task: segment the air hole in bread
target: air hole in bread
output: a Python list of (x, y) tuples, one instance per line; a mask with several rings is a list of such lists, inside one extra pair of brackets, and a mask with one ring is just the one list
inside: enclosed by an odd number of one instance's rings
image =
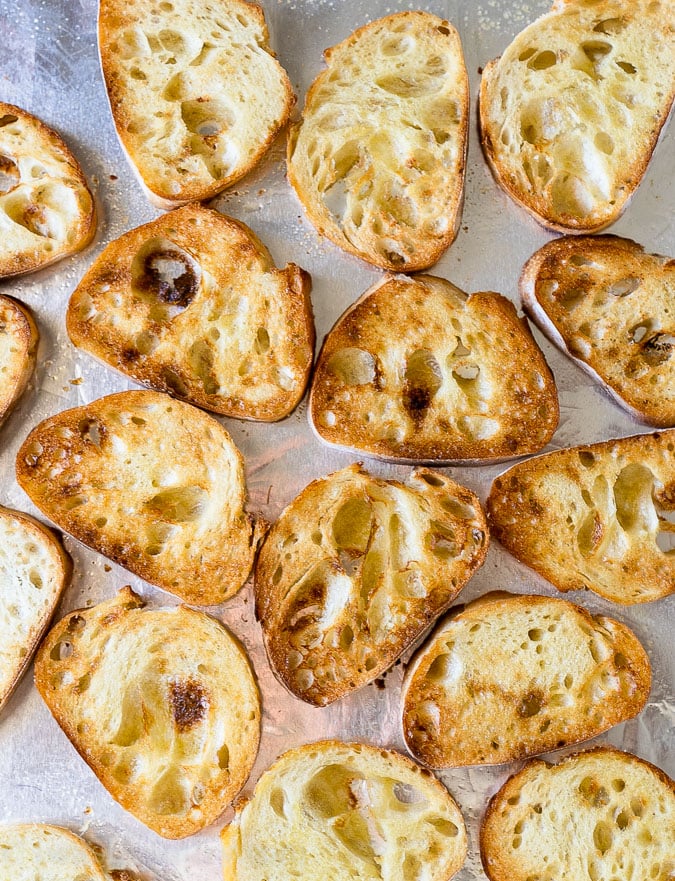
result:
[(214, 374), (215, 351), (208, 340), (197, 340), (191, 346), (188, 353), (188, 361), (192, 369), (196, 375), (201, 381), (206, 395), (217, 395), (220, 389), (220, 386)]
[(188, 131), (207, 140), (212, 139), (231, 128), (235, 121), (234, 113), (224, 102), (213, 99), (208, 100), (186, 100), (181, 103), (181, 116)]
[(312, 671), (307, 669), (300, 669), (297, 673), (294, 680), (296, 689), (301, 692), (304, 692), (310, 689), (314, 682), (314, 675)]
[(363, 385), (373, 382), (376, 376), (376, 362), (372, 354), (366, 350), (354, 347), (338, 349), (327, 362), (327, 369), (346, 385), (351, 386)]
[(9, 198), (4, 205), (4, 212), (10, 220), (37, 236), (44, 238), (63, 239), (64, 227), (63, 222), (56, 212), (45, 205), (30, 200), (27, 196), (20, 191)]
[(364, 498), (351, 498), (344, 503), (337, 512), (333, 521), (333, 537), (337, 547), (361, 552), (365, 551), (371, 534), (372, 512), (370, 504)]
[(603, 856), (611, 848), (613, 841), (613, 834), (610, 826), (607, 822), (601, 821), (596, 824), (594, 829), (593, 836), (594, 843), (596, 847)]
[(162, 369), (161, 374), (162, 379), (168, 390), (179, 397), (187, 397), (189, 390), (185, 382), (176, 371), (171, 368), (166, 367)]
[(602, 61), (603, 58), (610, 53), (613, 47), (612, 44), (605, 41), (595, 40), (593, 41), (588, 41), (581, 44), (581, 49), (591, 63), (591, 64), (595, 65)]
[(611, 296), (620, 297), (625, 297), (635, 292), (640, 286), (642, 282), (642, 278), (630, 276), (613, 283), (608, 287), (607, 291)]
[(530, 59), (536, 52), (536, 48), (532, 47), (528, 47), (528, 48), (522, 51), (518, 57), (518, 60), (522, 62)]
[(440, 367), (432, 352), (427, 349), (418, 349), (407, 358), (404, 375), (403, 402), (404, 406), (413, 419), (424, 416), (434, 397), (442, 386), (443, 379)]
[(578, 454), (579, 460), (582, 466), (586, 468), (590, 468), (594, 465), (595, 461), (595, 455), (589, 451), (581, 450)]
[(531, 58), (528, 64), (528, 68), (535, 70), (544, 70), (554, 66), (557, 62), (557, 58), (556, 53), (550, 50), (546, 50), (539, 52)]
[(172, 487), (162, 491), (151, 498), (144, 504), (147, 510), (161, 520), (171, 523), (193, 522), (202, 516), (208, 497), (207, 491), (195, 485)]
[(0, 195), (4, 195), (15, 189), (20, 184), (20, 172), (18, 167), (14, 160), (4, 154), (0, 153)]
[(138, 67), (134, 67), (130, 69), (129, 74), (132, 79), (139, 81), (146, 81), (147, 77), (146, 73)]
[(524, 718), (529, 718), (538, 714), (541, 710), (544, 704), (544, 699), (542, 695), (538, 693), (529, 693), (522, 701), (518, 708), (517, 713)]
[(451, 496), (446, 496), (441, 499), (441, 507), (453, 516), (465, 520), (473, 520), (476, 516), (476, 511), (472, 506), (457, 499)]
[(274, 788), (270, 793), (269, 802), (272, 809), (276, 815), (282, 818), (286, 818), (286, 797), (284, 791), (279, 788)]
[(616, 509), (616, 518), (624, 531), (630, 532), (639, 529), (653, 530), (657, 527), (658, 518), (652, 498), (652, 493), (654, 482), (654, 476), (648, 468), (638, 463), (632, 463), (621, 470), (614, 483), (613, 492)]
[(426, 821), (431, 825), (442, 835), (446, 837), (453, 838), (458, 835), (459, 830), (455, 823), (442, 817), (432, 817)]
[(55, 661), (62, 661), (71, 657), (74, 650), (72, 643), (65, 641), (58, 641), (50, 651), (50, 658)]
[(153, 353), (159, 345), (160, 341), (159, 337), (153, 332), (149, 330), (144, 330), (135, 337), (134, 344), (139, 354), (145, 356)]
[(258, 354), (264, 354), (268, 352), (270, 348), (270, 338), (269, 333), (265, 327), (259, 327), (256, 336), (255, 349)]
[(439, 91), (443, 84), (443, 80), (438, 77), (420, 74), (416, 76), (405, 76), (394, 74), (387, 74), (376, 79), (375, 84), (384, 91), (402, 98), (420, 98)]
[(657, 333), (649, 338), (642, 344), (641, 355), (650, 366), (656, 367), (668, 361), (675, 352), (675, 335), (668, 333)]
[(421, 472), (417, 474), (419, 478), (429, 485), (433, 487), (439, 488), (445, 485), (444, 480), (440, 477), (432, 473), (428, 472)]
[(0, 119), (0, 128), (3, 128), (14, 123), (18, 121), (18, 117), (13, 114), (4, 114)]
[(217, 755), (218, 767), (222, 770), (228, 770), (229, 768), (230, 755), (229, 750), (227, 744), (223, 744), (218, 750)]
[(614, 150), (614, 139), (606, 132), (601, 131), (596, 134), (594, 140), (594, 144), (599, 150), (607, 155), (611, 155)]
[(628, 62), (622, 61), (617, 61), (616, 63), (619, 68), (630, 75), (635, 75), (637, 72), (637, 68), (632, 64)]
[(156, 782), (151, 791), (148, 800), (148, 806), (154, 813), (165, 816), (186, 814), (190, 806), (190, 798), (186, 780), (180, 768), (169, 767)]
[(438, 521), (431, 520), (431, 530), (425, 534), (425, 546), (437, 557), (443, 560), (450, 560), (457, 556), (458, 552), (458, 548), (453, 531)]
[(131, 267), (132, 285), (133, 293), (145, 300), (157, 300), (160, 304), (183, 309), (190, 304), (198, 292), (201, 281), (201, 270), (198, 263), (184, 250), (168, 239), (156, 237), (145, 242), (134, 257)]
[(68, 499), (63, 502), (63, 508), (66, 512), (74, 510), (76, 508), (87, 504), (89, 500), (87, 496), (83, 495), (75, 495)]

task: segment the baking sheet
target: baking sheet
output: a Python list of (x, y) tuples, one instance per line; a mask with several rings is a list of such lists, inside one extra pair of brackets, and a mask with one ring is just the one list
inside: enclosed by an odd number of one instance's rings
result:
[[(25, 301), (35, 312), (42, 336), (38, 366), (32, 385), (0, 434), (0, 503), (36, 513), (14, 479), (14, 457), (19, 444), (39, 419), (133, 385), (69, 345), (63, 317), (70, 292), (103, 246), (123, 232), (158, 215), (143, 196), (121, 153), (108, 110), (95, 49), (96, 0), (0, 0), (0, 100), (14, 102), (37, 114), (63, 135), (83, 165), (96, 195), (100, 217), (97, 239), (84, 253), (25, 279), (0, 283), (0, 291)], [(468, 291), (496, 290), (515, 300), (517, 279), (523, 262), (551, 237), (503, 194), (493, 181), (478, 146), (475, 106), (480, 66), (499, 54), (521, 28), (548, 8), (547, 0), (408, 3), (403, 0), (265, 0), (264, 6), (277, 54), (290, 75), (301, 105), (307, 88), (321, 67), (321, 52), (370, 19), (409, 8), (425, 9), (451, 20), (460, 31), (471, 81), (471, 127), (465, 208), (459, 237), (433, 271)], [(0, 820), (52, 822), (65, 825), (101, 845), (111, 866), (136, 867), (145, 877), (177, 881), (220, 879), (219, 823), (186, 840), (171, 843), (156, 836), (115, 803), (67, 741), (33, 687), (31, 669), (0, 716)], [(317, 710), (289, 696), (275, 680), (265, 659), (249, 586), (215, 612), (247, 646), (259, 679), (264, 707), (262, 746), (245, 793), (276, 756), (292, 746), (325, 737), (362, 740), (403, 749), (399, 724), (400, 664), (378, 685), (370, 685), (330, 707)], [(312, 274), (314, 308), (319, 342), (345, 308), (382, 274), (315, 235), (284, 176), (284, 143), (280, 139), (258, 170), (215, 202), (215, 207), (246, 222), (266, 242), (279, 266), (293, 260)], [(271, 520), (310, 480), (351, 463), (354, 457), (322, 447), (309, 431), (304, 402), (290, 418), (273, 426), (222, 419), (246, 458), (251, 507)], [(674, 775), (675, 667), (672, 627), (675, 598), (636, 607), (618, 607), (587, 592), (568, 596), (592, 611), (611, 615), (632, 626), (651, 656), (654, 678), (651, 698), (641, 716), (596, 739), (634, 752)], [(534, 331), (558, 380), (562, 420), (549, 449), (641, 432), (643, 428), (609, 400), (592, 381)], [(671, 126), (626, 214), (610, 231), (637, 239), (652, 251), (675, 255), (675, 127)], [(170, 605), (177, 601), (66, 537), (76, 573), (56, 615), (112, 596), (119, 587), (129, 583), (153, 605)], [(457, 881), (484, 879), (477, 848), (478, 821), (489, 797), (519, 765), (450, 771), (439, 775), (461, 805), (470, 833), (470, 856)], [(494, 589), (558, 595), (546, 582), (515, 561), (494, 543), (484, 566), (458, 598), (461, 603)], [(485, 498), (492, 480), (505, 466), (444, 469)], [(404, 477), (409, 468), (370, 462), (368, 467), (378, 475)]]

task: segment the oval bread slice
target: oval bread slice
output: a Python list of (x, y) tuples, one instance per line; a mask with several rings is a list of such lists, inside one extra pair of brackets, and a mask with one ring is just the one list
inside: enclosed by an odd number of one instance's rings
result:
[(539, 596), (493, 593), (474, 601), (453, 617), (440, 624), (409, 666), (403, 688), (403, 733), (412, 756), (433, 768), (506, 763), (586, 740), (640, 713), (648, 698), (651, 680), (649, 659), (634, 633), (621, 623), (602, 616), (592, 616), (584, 609), (562, 600)]
[(377, 678), (448, 606), (485, 559), (489, 542), (483, 512), (476, 496), (444, 475), (422, 469), (413, 472), (406, 484), (373, 478), (356, 464), (309, 484), (287, 508), (271, 529), (261, 549), (255, 568), (256, 613), (261, 623), (268, 656), (278, 678), (295, 695), (312, 704), (323, 706)]
[(562, 591), (589, 589), (612, 601), (624, 604), (649, 602), (675, 593), (675, 429), (561, 450), (518, 463), (494, 480), (486, 506), (491, 532), (516, 558), (537, 571)]
[(429, 773), (398, 753), (361, 744), (323, 741), (287, 751), (258, 781), (251, 800), (238, 806), (234, 819), (222, 832), (224, 881), (285, 881), (291, 877), (300, 881), (358, 881), (377, 878), (386, 881), (409, 881), (414, 878), (438, 881), (449, 879), (463, 866), (467, 849), (466, 831), (460, 810), (446, 789)]
[(568, 756), (552, 767), (541, 760), (532, 761), (508, 781), (491, 800), (482, 824), (480, 839), (483, 866), (490, 881), (548, 881), (553, 879), (611, 881), (616, 878), (622, 881), (670, 881), (675, 872), (675, 854), (673, 850), (673, 828), (675, 813), (675, 785), (662, 770), (636, 756), (607, 747), (599, 748)]
[(113, 599), (69, 614), (50, 630), (36, 657), (35, 683), (58, 724), (113, 798), (152, 830), (167, 838), (181, 838), (199, 831), (222, 813), (246, 781), (256, 757), (260, 734), (260, 697), (248, 659), (242, 647), (216, 619), (183, 606), (170, 609), (146, 609), (143, 600), (126, 587)]
[(7, 417), (23, 393), (35, 368), (39, 338), (39, 333), (33, 317), (25, 306), (8, 297), (0, 295), (0, 426)]
[(532, 256), (523, 269), (520, 280), (520, 292), (525, 310), (548, 337), (609, 391), (617, 401), (639, 419), (659, 427), (672, 427), (675, 420), (675, 260), (645, 253), (641, 246), (629, 240), (611, 236), (566, 237), (549, 242)]
[(549, 228), (564, 232), (597, 232), (618, 219), (643, 176), (675, 97), (675, 51), (671, 3), (642, 0), (626, 3), (619, 0), (556, 0), (552, 11), (536, 20), (517, 36), (501, 57), (485, 66), (480, 89), (480, 127), (484, 152), (497, 180), (510, 196)]
[(244, 511), (246, 492), (242, 457), (228, 434), (216, 420), (193, 407), (156, 392), (134, 391), (111, 395), (46, 419), (31, 432), (17, 454), (17, 481), (41, 510), (68, 533), (151, 583), (196, 604), (217, 604), (231, 597), (247, 580), (263, 526)]
[(427, 268), (437, 262), (456, 236), (461, 215), (468, 130), (469, 88), (460, 39), (454, 27), (447, 21), (425, 12), (409, 11), (382, 18), (363, 27), (324, 53), (327, 66), (314, 82), (307, 95), (302, 121), (290, 131), (288, 146), (288, 177), (316, 229), (346, 251), (385, 269), (411, 271)]
[(0, 506), (0, 712), (23, 675), (64, 591), (70, 580), (72, 569), (71, 560), (52, 531), (29, 515)]
[(145, 0), (101, 0), (99, 11), (99, 51), (113, 118), (120, 140), (152, 203), (164, 208), (209, 199), (247, 174), (261, 159), (288, 118), (295, 100), (288, 77), (272, 53), (263, 10), (256, 4), (240, 0), (179, 0), (158, 4)]
[(60, 136), (34, 116), (17, 106), (0, 102), (0, 277), (14, 276), (38, 270), (84, 248), (93, 238), (96, 228), (96, 215), (94, 202), (79, 164)]
[(107, 246), (81, 281), (70, 300), (66, 321), (72, 343), (136, 380), (223, 415), (273, 422), (288, 415), (302, 398), (313, 359), (314, 339), (309, 275), (293, 263), (277, 271), (266, 248), (244, 224), (198, 205), (187, 206), (129, 232)]
[(474, 464), (511, 458), (539, 451), (548, 443), (558, 424), (559, 410), (555, 381), (524, 319), (519, 318), (512, 303), (497, 293), (466, 294), (446, 280), (430, 276), (400, 277), (389, 277), (372, 287), (340, 317), (325, 339), (318, 358), (311, 389), (309, 412), (312, 426), (321, 439), (331, 445), (395, 461)]
[(87, 881), (108, 881), (94, 852), (83, 839), (64, 828), (47, 824), (27, 823), (23, 824), (0, 825), (0, 846), (2, 877), (14, 881)]

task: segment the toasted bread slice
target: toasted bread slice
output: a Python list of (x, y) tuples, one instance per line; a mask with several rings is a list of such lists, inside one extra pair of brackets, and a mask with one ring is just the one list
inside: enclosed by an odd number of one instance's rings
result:
[(563, 600), (539, 596), (495, 593), (477, 599), (437, 628), (408, 668), (403, 689), (403, 730), (406, 743), (413, 756), (431, 768), (501, 764), (586, 740), (639, 713), (647, 702), (652, 677), (648, 656), (633, 632), (620, 622), (601, 616), (592, 616), (584, 609)]
[(497, 293), (465, 294), (446, 280), (429, 276), (390, 277), (372, 287), (340, 317), (323, 342), (312, 383), (309, 412), (312, 425), (320, 438), (330, 444), (385, 459), (440, 464), (498, 461), (539, 451), (550, 440), (558, 424), (559, 406), (553, 377), (523, 318), (519, 319), (512, 303)]
[(634, 755), (607, 747), (599, 748), (568, 756), (552, 767), (541, 760), (532, 761), (507, 781), (491, 801), (482, 824), (480, 842), (483, 866), (490, 881), (524, 881), (554, 879), (581, 881), (588, 879), (620, 879), (624, 881), (670, 881), (674, 874), (673, 827), (675, 820), (675, 786), (662, 770)]
[(263, 9), (247, 0), (211, 0), (207, 5), (196, 0), (177, 0), (157, 6), (149, 0), (101, 0), (99, 8), (99, 51), (113, 119), (123, 147), (149, 198), (159, 207), (172, 208), (190, 201), (209, 199), (247, 174), (261, 159), (288, 118), (295, 100), (288, 76), (272, 54)]
[(265, 525), (244, 512), (246, 491), (242, 456), (223, 427), (211, 417), (194, 408), (156, 392), (134, 391), (114, 394), (56, 415), (40, 423), (24, 442), (17, 455), (17, 480), (38, 507), (68, 533), (151, 583), (196, 604), (217, 604), (237, 592), (249, 575), (256, 547)]
[(491, 532), (517, 559), (539, 572), (561, 591), (588, 589), (614, 602), (630, 604), (654, 601), (675, 592), (675, 430), (646, 434), (557, 451), (517, 464), (495, 479), (486, 505)]
[(71, 881), (109, 881), (94, 852), (83, 839), (62, 827), (37, 823), (0, 825), (0, 853), (2, 857), (0, 865), (3, 881)]
[(8, 297), (0, 295), (0, 426), (7, 417), (24, 391), (35, 367), (39, 337), (39, 333), (33, 317), (25, 306)]
[(147, 826), (166, 838), (180, 838), (193, 834), (216, 819), (244, 785), (256, 758), (260, 734), (260, 698), (251, 667), (243, 648), (215, 618), (183, 606), (166, 609), (146, 609), (143, 601), (127, 586), (113, 599), (89, 609), (74, 611), (52, 628), (36, 655), (35, 683), (58, 724), (113, 798)]
[(294, 264), (277, 271), (266, 248), (244, 224), (198, 205), (187, 206), (127, 233), (107, 246), (82, 280), (70, 300), (66, 320), (72, 343), (136, 380), (223, 415), (273, 422), (288, 415), (303, 396), (313, 359), (314, 338), (309, 275)]
[(427, 12), (409, 11), (388, 16), (363, 27), (324, 53), (327, 68), (316, 78), (307, 95), (302, 121), (291, 129), (288, 145), (288, 177), (316, 229), (346, 251), (385, 269), (404, 271), (422, 270), (435, 264), (457, 235), (462, 209), (468, 128), (469, 88), (460, 39), (452, 24)]
[(0, 277), (14, 276), (38, 270), (84, 248), (92, 239), (96, 229), (96, 215), (94, 202), (79, 164), (59, 135), (31, 114), (13, 105), (0, 102)]
[(642, 179), (675, 97), (675, 46), (671, 3), (636, 0), (628, 4), (620, 0), (556, 0), (552, 10), (522, 31), (499, 58), (485, 66), (480, 89), (480, 125), (483, 150), (497, 180), (507, 193), (545, 226), (563, 232), (597, 232), (618, 219)]
[(72, 570), (71, 560), (54, 534), (45, 526), (26, 514), (0, 506), (0, 712), (13, 691), (31, 660), (34, 652), (52, 616), (63, 591), (69, 582)]
[(611, 236), (567, 237), (550, 242), (534, 254), (525, 265), (519, 282), (524, 309), (556, 345), (569, 355), (638, 419), (659, 427), (675, 426), (675, 315), (671, 306), (675, 301), (675, 260), (644, 253), (641, 246), (629, 240)]
[(445, 476), (422, 468), (413, 472), (406, 484), (371, 477), (356, 464), (309, 484), (281, 515), (262, 546), (255, 568), (256, 613), (261, 622), (267, 652), (276, 675), (293, 694), (320, 707), (375, 679), (395, 661), (451, 602), (486, 558), (488, 537), (484, 515), (476, 495)]
[(365, 879), (447, 881), (462, 867), (467, 853), (467, 837), (462, 815), (456, 803), (439, 781), (399, 753), (361, 744), (324, 741), (292, 749), (279, 758), (261, 777), (249, 802), (238, 805), (234, 819), (222, 832), (224, 881), (283, 881), (292, 877), (298, 881), (361, 881)]

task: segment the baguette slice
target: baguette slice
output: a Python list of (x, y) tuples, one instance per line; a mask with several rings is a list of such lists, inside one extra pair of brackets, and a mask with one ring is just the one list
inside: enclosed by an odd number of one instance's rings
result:
[(675, 592), (675, 430), (641, 435), (557, 451), (517, 464), (494, 480), (487, 505), (491, 533), (518, 559), (537, 571), (562, 591), (588, 589), (616, 603), (630, 604), (654, 601)]
[(598, 748), (568, 756), (552, 767), (539, 759), (528, 763), (523, 770), (511, 777), (490, 802), (481, 828), (480, 843), (483, 866), (490, 881), (583, 881), (587, 879), (631, 881), (670, 881), (675, 873), (675, 855), (673, 849), (673, 831), (675, 820), (675, 788), (671, 779), (660, 769), (636, 756), (608, 747)]
[(169, 609), (145, 609), (143, 600), (127, 586), (113, 599), (69, 614), (52, 628), (36, 656), (35, 683), (58, 724), (113, 798), (148, 827), (165, 838), (180, 838), (196, 833), (217, 818), (243, 786), (256, 758), (260, 734), (260, 698), (251, 667), (243, 648), (215, 618), (183, 606)]
[(672, 427), (675, 420), (675, 260), (645, 253), (641, 246), (629, 240), (611, 236), (555, 239), (535, 253), (525, 265), (520, 280), (520, 291), (525, 310), (556, 345), (569, 355), (637, 418), (659, 427)]
[(221, 603), (238, 591), (250, 573), (256, 547), (265, 526), (244, 511), (246, 492), (242, 457), (224, 428), (213, 418), (192, 407), (155, 392), (133, 391), (111, 395), (51, 417), (32, 430), (17, 454), (16, 479), (40, 510), (71, 535), (149, 582), (192, 603), (203, 605)]
[(450, 604), (485, 559), (489, 540), (484, 515), (476, 495), (441, 474), (418, 468), (405, 484), (373, 478), (355, 464), (308, 485), (281, 515), (264, 542), (255, 569), (256, 612), (262, 626), (266, 650), (275, 674), (292, 693), (309, 703), (322, 707), (371, 681), (385, 671)]
[(545, 226), (563, 232), (597, 232), (617, 220), (643, 178), (660, 133), (668, 117), (675, 94), (675, 47), (672, 3), (639, 0), (629, 3), (618, 0), (556, 0), (552, 10), (522, 31), (499, 58), (485, 66), (480, 89), (480, 128), (484, 153), (497, 180), (510, 196)]
[(497, 293), (466, 294), (446, 280), (429, 276), (389, 277), (371, 288), (339, 318), (325, 340), (318, 359), (312, 385), (309, 410), (311, 423), (319, 438), (332, 445), (390, 460), (413, 462), (479, 464), (537, 452), (548, 443), (558, 425), (559, 411), (555, 381), (524, 319), (519, 319), (512, 303)]
[(81, 281), (69, 302), (66, 323), (72, 343), (136, 380), (223, 415), (273, 422), (288, 415), (303, 397), (313, 359), (314, 339), (309, 275), (294, 264), (277, 271), (266, 248), (244, 224), (198, 205), (187, 206), (127, 233), (107, 246)]
[(33, 823), (0, 825), (0, 877), (5, 881), (109, 881), (94, 852), (83, 839), (64, 828), (52, 825)]
[(23, 393), (35, 368), (39, 338), (39, 333), (33, 317), (25, 306), (8, 297), (0, 295), (0, 426), (7, 417)]
[(566, 601), (542, 596), (516, 595), (494, 592), (470, 603), (459, 614), (440, 624), (409, 667), (403, 687), (403, 733), (412, 756), (433, 768), (501, 764), (586, 740), (640, 713), (649, 696), (651, 677), (649, 658), (634, 633), (620, 622), (601, 616), (591, 616), (586, 610)]
[(0, 506), (0, 712), (23, 675), (64, 591), (70, 580), (72, 569), (71, 560), (54, 534), (45, 526), (26, 514)]
[(467, 836), (461, 812), (447, 790), (432, 775), (398, 753), (361, 744), (324, 741), (292, 749), (279, 758), (261, 777), (249, 802), (238, 803), (234, 820), (222, 830), (224, 881), (286, 881), (291, 877), (300, 881), (359, 881), (376, 878), (385, 881), (409, 881), (414, 878), (435, 881), (450, 879), (463, 865), (467, 850)]
[(295, 100), (288, 76), (272, 54), (263, 10), (256, 4), (240, 0), (175, 0), (157, 5), (146, 0), (101, 0), (99, 10), (99, 46), (102, 68), (113, 118), (121, 142), (151, 201), (159, 207), (172, 208), (189, 202), (209, 199), (244, 176), (258, 163), (288, 119)]
[(94, 202), (79, 164), (59, 135), (35, 117), (15, 105), (0, 102), (0, 277), (15, 276), (38, 270), (84, 248), (93, 238), (96, 228), (96, 215)]
[(459, 35), (449, 22), (426, 12), (410, 11), (388, 16), (363, 27), (324, 53), (327, 68), (316, 78), (307, 95), (302, 121), (291, 129), (288, 145), (288, 177), (316, 229), (346, 251), (385, 269), (412, 272), (435, 264), (457, 235), (462, 209), (468, 129), (469, 87)]

